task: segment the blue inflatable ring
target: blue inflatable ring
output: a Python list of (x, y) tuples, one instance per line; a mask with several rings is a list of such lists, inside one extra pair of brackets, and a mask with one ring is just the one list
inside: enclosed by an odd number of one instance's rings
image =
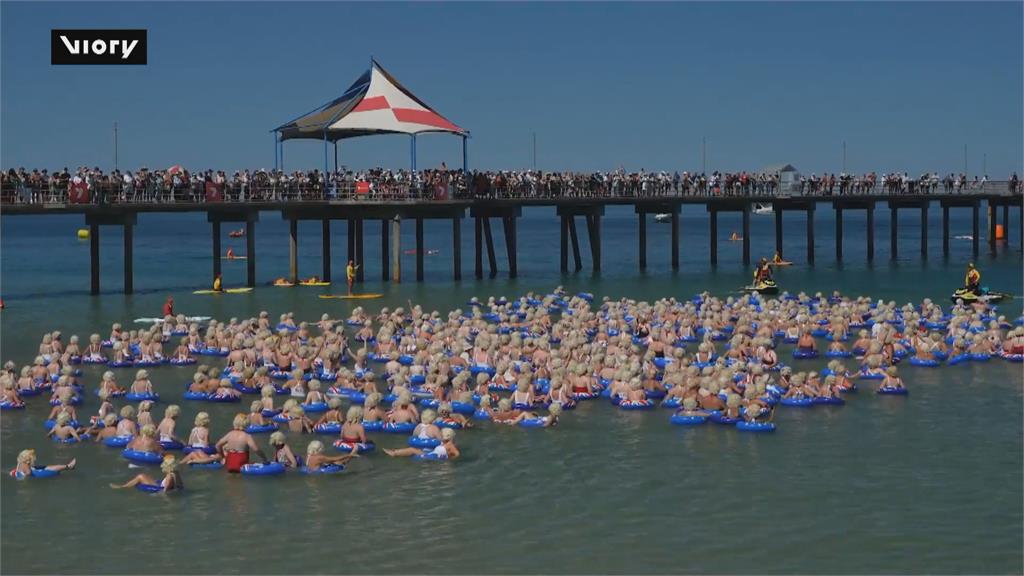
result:
[(909, 391), (905, 388), (884, 387), (877, 389), (877, 394), (884, 395), (908, 395)]
[(386, 433), (405, 434), (411, 434), (416, 427), (416, 423), (407, 422), (403, 423), (388, 423), (383, 425), (380, 431)]
[(242, 475), (253, 476), (262, 476), (279, 475), (284, 473), (286, 469), (284, 465), (278, 462), (271, 462), (266, 464), (258, 463), (253, 463), (242, 465), (240, 472)]
[(683, 426), (690, 426), (706, 424), (709, 418), (705, 416), (679, 415), (672, 415), (670, 418), (670, 423), (674, 425)]
[(780, 399), (779, 404), (784, 406), (801, 407), (811, 407), (814, 403), (813, 399), (805, 397), (802, 398), (784, 398)]
[(314, 426), (314, 432), (320, 434), (325, 434), (336, 435), (341, 433), (342, 424), (338, 422), (325, 422)]
[(776, 428), (775, 423), (765, 422), (754, 422), (743, 421), (735, 423), (737, 430), (749, 432), (774, 432)]
[(298, 469), (300, 473), (306, 475), (329, 474), (339, 473), (345, 471), (345, 466), (340, 464), (324, 464), (318, 470), (313, 470), (304, 465)]
[(333, 443), (334, 448), (342, 452), (349, 453), (356, 452), (360, 454), (375, 451), (375, 443), (372, 441), (368, 441), (364, 443), (360, 442), (347, 442), (339, 439)]
[(270, 433), (278, 430), (277, 424), (271, 423), (265, 423), (267, 424), (260, 425), (248, 424), (244, 430), (246, 433), (253, 434), (257, 434)]
[(122, 453), (122, 457), (134, 463), (141, 464), (147, 464), (152, 465), (161, 463), (163, 459), (162, 455), (155, 452), (148, 452), (130, 449), (125, 449)]
[(133, 435), (118, 435), (105, 438), (102, 441), (105, 446), (113, 448), (124, 448), (133, 439)]
[(423, 449), (433, 449), (442, 443), (441, 440), (434, 438), (430, 438), (410, 437), (407, 444), (411, 447)]

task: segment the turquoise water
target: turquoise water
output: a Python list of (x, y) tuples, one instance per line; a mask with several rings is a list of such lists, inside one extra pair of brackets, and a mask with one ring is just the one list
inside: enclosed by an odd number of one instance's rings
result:
[[(602, 402), (584, 403), (555, 430), (529, 432), (488, 426), (458, 436), (465, 459), (436, 466), (369, 455), (340, 477), (244, 479), (214, 472), (184, 471), (188, 492), (175, 498), (111, 491), (105, 485), (132, 475), (115, 450), (94, 446), (59, 446), (43, 439), (42, 406), (0, 416), (0, 467), (10, 469), (20, 448), (36, 447), (42, 463), (78, 457), (79, 469), (54, 481), (0, 481), (1, 561), (4, 572), (197, 572), (664, 573), (668, 572), (1017, 573), (1023, 572), (1022, 373), (1020, 365), (993, 362), (933, 370), (904, 368), (911, 397), (880, 397), (862, 392), (843, 407), (778, 411), (776, 435), (743, 435), (722, 426), (685, 430), (667, 425), (668, 413), (623, 413)], [(60, 329), (66, 334), (108, 333), (111, 322), (158, 315), (165, 296), (173, 293), (178, 312), (222, 318), (294, 311), (300, 321), (347, 314), (353, 303), (315, 298), (335, 288), (259, 288), (249, 295), (193, 296), (210, 279), (210, 230), (203, 215), (141, 215), (136, 233), (136, 295), (121, 295), (121, 238), (112, 227), (101, 234), (104, 294), (88, 296), (88, 243), (74, 239), (82, 217), (4, 217), (0, 222), (0, 286), (7, 308), (0, 315), (0, 357), (29, 362), (44, 330)], [(739, 215), (720, 215), (719, 267), (708, 266), (707, 217), (701, 208), (683, 211), (680, 272), (668, 268), (669, 227), (649, 223), (648, 273), (637, 273), (636, 218), (629, 207), (609, 209), (604, 222), (604, 270), (592, 274), (583, 233), (584, 271), (562, 277), (558, 271), (558, 222), (551, 208), (526, 209), (519, 228), (519, 278), (472, 279), (472, 223), (463, 225), (463, 282), (451, 282), (449, 221), (427, 222), (425, 246), (441, 252), (426, 258), (426, 283), (414, 283), (414, 256), (403, 257), (403, 284), (380, 283), (378, 223), (366, 225), (366, 292), (383, 292), (383, 299), (361, 302), (369, 308), (419, 303), (428, 309), (449, 310), (471, 297), (549, 291), (556, 285), (615, 298), (683, 297), (707, 289), (722, 295), (746, 283), (750, 273), (740, 265), (740, 244), (724, 241), (739, 226)], [(803, 215), (786, 216), (786, 255), (797, 264), (779, 275), (783, 289), (845, 292), (901, 301), (928, 297), (945, 302), (970, 256), (971, 242), (953, 239), (950, 259), (941, 257), (940, 210), (932, 210), (929, 260), (920, 261), (918, 213), (900, 219), (900, 260), (889, 261), (887, 213), (878, 211), (875, 264), (866, 263), (863, 214), (846, 213), (845, 262), (835, 263), (831, 214), (817, 214), (817, 266), (806, 267)], [(258, 279), (266, 283), (287, 271), (287, 224), (266, 212), (257, 227)], [(1018, 294), (1023, 293), (1016, 210), (1010, 222), (1013, 246), (978, 258), (987, 286)], [(320, 226), (300, 224), (300, 275), (320, 273)], [(186, 429), (199, 409), (212, 413), (214, 434), (224, 431), (235, 408), (182, 402), (181, 428)], [(774, 246), (773, 218), (752, 216), (752, 255), (769, 255)], [(152, 379), (165, 394), (190, 378), (190, 370), (160, 368)], [(344, 222), (333, 228), (335, 278), (343, 274), (346, 238)], [(224, 262), (226, 285), (244, 284), (245, 263)], [(951, 235), (970, 234), (969, 211), (954, 210)], [(1020, 300), (1002, 306), (1009, 318), (1021, 314)], [(100, 369), (86, 369), (87, 388), (94, 389)], [(407, 223), (402, 248), (413, 248), (412, 225)], [(384, 436), (377, 443), (396, 447), (404, 439)], [(224, 244), (244, 253), (244, 241), (224, 239)], [(293, 448), (303, 451), (309, 438), (292, 438)], [(499, 266), (505, 255), (497, 226)], [(83, 415), (97, 407), (87, 399)]]

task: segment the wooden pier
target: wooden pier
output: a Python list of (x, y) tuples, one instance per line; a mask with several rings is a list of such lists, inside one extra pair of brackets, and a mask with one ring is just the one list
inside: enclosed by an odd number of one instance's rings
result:
[[(835, 260), (843, 261), (844, 212), (855, 210), (866, 211), (867, 260), (875, 259), (875, 209), (884, 202), (890, 210), (890, 255), (897, 259), (900, 210), (920, 212), (920, 257), (928, 258), (928, 210), (936, 202), (942, 210), (942, 255), (949, 256), (949, 218), (951, 209), (971, 209), (974, 256), (980, 254), (980, 215), (983, 205), (987, 211), (986, 239), (993, 254), (997, 247), (996, 228), (1001, 207), (1003, 239), (1009, 241), (1009, 209), (1016, 206), (1024, 219), (1021, 195), (976, 194), (880, 195), (840, 196), (738, 197), (685, 196), (641, 198), (621, 197), (452, 200), (409, 202), (366, 201), (134, 204), (56, 204), (4, 205), (0, 210), (4, 215), (83, 214), (90, 233), (90, 288), (93, 295), (100, 292), (100, 227), (122, 226), (124, 242), (124, 293), (133, 293), (133, 245), (138, 213), (206, 212), (211, 228), (212, 277), (221, 274), (222, 224), (244, 224), (247, 250), (247, 286), (256, 286), (256, 225), (262, 212), (278, 212), (289, 224), (289, 281), (299, 281), (299, 221), (320, 221), (322, 229), (322, 280), (332, 280), (330, 231), (332, 220), (347, 221), (347, 259), (359, 264), (355, 280), (361, 283), (365, 279), (364, 244), (364, 223), (378, 221), (381, 230), (380, 277), (385, 281), (401, 282), (401, 225), (411, 219), (415, 232), (415, 280), (424, 280), (424, 220), (450, 220), (452, 227), (452, 273), (455, 280), (462, 279), (461, 225), (467, 215), (474, 220), (474, 277), (484, 277), (484, 252), (490, 277), (498, 275), (498, 259), (495, 251), (492, 222), (499, 221), (504, 238), (508, 276), (515, 278), (518, 273), (517, 224), (524, 206), (553, 206), (560, 221), (560, 271), (570, 272), (570, 247), (573, 271), (583, 270), (577, 221), (582, 216), (589, 240), (591, 269), (599, 272), (602, 267), (602, 220), (607, 206), (632, 205), (638, 218), (638, 257), (640, 270), (647, 269), (647, 225), (650, 214), (669, 214), (671, 229), (671, 268), (679, 269), (680, 215), (684, 208), (702, 206), (709, 218), (709, 261), (714, 267), (718, 261), (718, 213), (740, 213), (742, 225), (742, 260), (745, 266), (751, 263), (750, 214), (755, 204), (770, 205), (774, 211), (776, 251), (783, 256), (784, 214), (789, 211), (805, 213), (807, 262), (813, 265), (815, 256), (814, 215), (819, 205), (831, 206), (835, 216)], [(1024, 246), (1024, 225), (1018, 232), (1018, 242)]]

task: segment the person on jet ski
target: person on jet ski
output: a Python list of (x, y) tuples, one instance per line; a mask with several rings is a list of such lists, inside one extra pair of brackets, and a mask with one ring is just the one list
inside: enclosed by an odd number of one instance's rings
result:
[(981, 290), (980, 286), (981, 274), (979, 270), (974, 266), (973, 262), (969, 262), (965, 276), (965, 288), (976, 295), (981, 295)]
[(760, 285), (773, 280), (772, 275), (772, 269), (767, 259), (762, 257), (754, 273), (754, 285)]

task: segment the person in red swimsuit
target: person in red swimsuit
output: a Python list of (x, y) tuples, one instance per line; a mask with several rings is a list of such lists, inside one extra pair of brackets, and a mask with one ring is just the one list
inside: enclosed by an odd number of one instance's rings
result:
[(233, 429), (218, 441), (216, 445), (216, 450), (224, 455), (225, 469), (230, 473), (239, 473), (242, 467), (249, 462), (250, 452), (255, 452), (265, 464), (268, 460), (251, 435), (244, 431), (250, 420), (245, 413), (238, 413), (233, 420)]

